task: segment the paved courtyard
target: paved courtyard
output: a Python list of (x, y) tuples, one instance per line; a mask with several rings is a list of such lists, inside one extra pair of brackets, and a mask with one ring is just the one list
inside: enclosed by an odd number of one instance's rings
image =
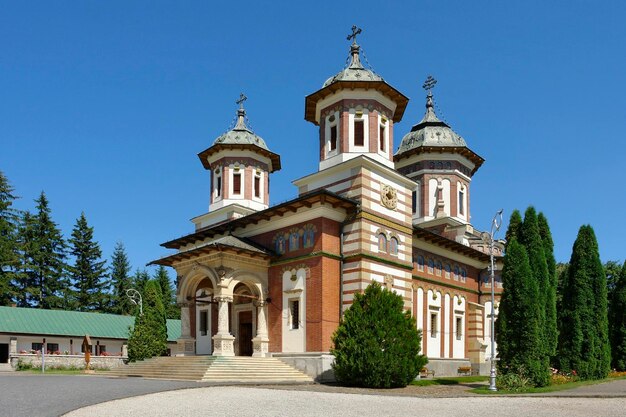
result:
[(237, 387), (211, 387), (153, 394), (137, 398), (120, 400), (88, 407), (71, 413), (67, 417), (83, 417), (112, 414), (153, 417), (164, 416), (256, 416), (261, 417), (290, 416), (307, 417), (330, 416), (353, 417), (376, 416), (439, 416), (456, 417), (478, 415), (482, 417), (522, 416), (577, 417), (600, 416), (607, 417), (624, 416), (625, 398), (605, 398), (495, 397), (429, 398), (402, 397), (379, 395), (332, 393), (303, 390), (299, 391)]
[(490, 397), (473, 395), (467, 392), (468, 387), (453, 386), (410, 387), (394, 390), (373, 390), (336, 387), (321, 385), (254, 387), (223, 387), (191, 382), (149, 380), (138, 378), (115, 378), (87, 376), (38, 375), (18, 373), (0, 375), (0, 416), (53, 416), (66, 415), (72, 417), (101, 415), (166, 416), (354, 416), (425, 416), (434, 415), (459, 416), (478, 415), (482, 417), (523, 416), (575, 417), (580, 416), (623, 416), (626, 408), (626, 380), (587, 386), (567, 391), (523, 397)]

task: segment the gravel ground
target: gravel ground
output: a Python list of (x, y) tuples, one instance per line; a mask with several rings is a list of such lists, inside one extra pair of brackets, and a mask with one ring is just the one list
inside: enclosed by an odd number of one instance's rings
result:
[(90, 417), (96, 415), (131, 415), (135, 417), (184, 416), (252, 416), (257, 417), (296, 416), (300, 417), (317, 416), (363, 417), (368, 416), (429, 416), (464, 417), (477, 414), (483, 417), (524, 416), (543, 417), (624, 416), (626, 398), (560, 398), (538, 397), (475, 397), (453, 398), (423, 398), (307, 391), (236, 387), (210, 387), (152, 394), (95, 405), (71, 412), (66, 417)]

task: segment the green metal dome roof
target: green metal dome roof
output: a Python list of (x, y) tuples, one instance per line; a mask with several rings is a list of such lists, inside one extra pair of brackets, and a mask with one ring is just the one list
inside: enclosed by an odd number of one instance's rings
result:
[(264, 140), (253, 132), (245, 123), (245, 118), (246, 112), (242, 105), (237, 112), (237, 122), (234, 128), (218, 137), (214, 142), (214, 145), (223, 144), (230, 144), (253, 145), (257, 146), (265, 150), (269, 150)]
[(396, 155), (399, 155), (416, 148), (423, 147), (467, 147), (465, 140), (459, 135), (451, 129), (449, 125), (439, 119), (434, 110), (432, 94), (429, 92), (426, 105), (426, 112), (422, 120), (417, 124), (412, 127), (411, 131), (404, 136)]
[(341, 81), (384, 81), (382, 77), (370, 69), (364, 68), (360, 60), (360, 46), (354, 42), (351, 46), (351, 62), (347, 67), (332, 77), (331, 77), (323, 84), (323, 88), (336, 82)]

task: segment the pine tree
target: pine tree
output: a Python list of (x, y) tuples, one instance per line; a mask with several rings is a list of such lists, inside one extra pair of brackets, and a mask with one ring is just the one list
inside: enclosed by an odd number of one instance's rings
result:
[(154, 279), (159, 283), (161, 290), (163, 303), (166, 311), (166, 315), (168, 319), (180, 319), (180, 310), (176, 304), (175, 294), (172, 288), (168, 273), (164, 266), (160, 265), (156, 272)]
[(72, 283), (73, 297), (76, 303), (76, 309), (80, 311), (101, 311), (106, 310), (108, 284), (105, 263), (107, 261), (101, 260), (102, 254), (99, 244), (93, 240), (93, 227), (89, 227), (84, 211), (76, 222), (69, 242), (71, 246), (70, 251), (71, 255), (75, 258), (74, 265), (68, 267)]
[(110, 308), (112, 313), (124, 315), (128, 315), (134, 313), (134, 306), (131, 302), (126, 293), (128, 289), (132, 288), (132, 279), (129, 274), (131, 269), (124, 246), (120, 241), (115, 246), (111, 261), (111, 271), (110, 275), (113, 294)]
[(18, 288), (24, 291), (24, 296), (18, 298), (21, 305), (47, 309), (56, 308), (64, 308), (66, 304), (66, 291), (68, 287), (68, 281), (64, 275), (66, 251), (66, 245), (58, 226), (52, 219), (48, 201), (43, 191), (39, 198), (35, 200), (37, 211), (36, 215), (25, 214), (20, 230), (20, 245), (22, 269), (20, 273)]
[(612, 292), (612, 298), (611, 307), (609, 311), (610, 317), (610, 330), (611, 350), (612, 366), (619, 371), (626, 371), (626, 262), (624, 262), (619, 276), (615, 281), (615, 286)]
[(554, 255), (554, 245), (547, 219), (544, 214), (540, 212), (537, 218), (539, 233), (543, 245), (547, 268), (548, 276), (546, 289), (545, 306), (545, 317), (546, 323), (545, 332), (548, 351), (551, 357), (555, 357), (558, 340), (558, 330), (557, 323), (556, 302), (557, 280), (556, 263)]
[(12, 207), (13, 201), (17, 198), (13, 193), (13, 189), (4, 173), (0, 170), (0, 306), (6, 306), (12, 303), (16, 294), (14, 286), (14, 281), (17, 277), (17, 273), (19, 266), (19, 254), (17, 248), (18, 244), (17, 233), (17, 225), (19, 217), (18, 211)]
[(608, 335), (607, 298), (606, 277), (600, 260), (597, 242), (592, 226), (586, 225), (581, 227), (574, 245), (566, 279), (562, 286), (563, 291), (562, 298), (568, 302), (563, 302), (559, 314), (560, 333), (558, 346), (560, 367), (565, 371), (576, 371), (581, 379), (598, 379), (605, 378), (610, 369), (610, 349)]
[(150, 279), (150, 277), (147, 271), (145, 270), (141, 270), (137, 269), (133, 278), (132, 282), (133, 288), (143, 295), (145, 288), (145, 286)]
[(144, 292), (142, 296), (143, 302), (143, 314), (137, 313), (134, 327), (131, 332), (128, 341), (128, 358), (132, 362), (156, 356), (164, 355), (167, 349), (167, 327), (165, 309), (162, 302), (161, 296), (160, 285), (154, 280), (149, 280), (145, 285)]
[(533, 277), (529, 259), (524, 246), (514, 237), (508, 242), (502, 272), (503, 290), (500, 301), (499, 313), (496, 323), (496, 340), (498, 344), (498, 367), (500, 376), (512, 373), (529, 378), (535, 386), (543, 386), (548, 385), (550, 376), (548, 362), (544, 346), (541, 339), (542, 333), (539, 325), (541, 321), (541, 306), (538, 302), (539, 294), (539, 289), (536, 281)]
[(363, 294), (357, 293), (351, 306), (346, 312), (342, 321), (333, 336), (334, 348), (330, 350), (335, 357), (333, 368), (338, 380), (344, 384), (369, 387), (400, 387), (405, 386), (412, 381), (427, 362), (427, 358), (419, 354), (421, 335), (416, 326), (415, 320), (408, 311), (404, 310), (402, 297), (381, 287), (376, 283), (372, 283)]

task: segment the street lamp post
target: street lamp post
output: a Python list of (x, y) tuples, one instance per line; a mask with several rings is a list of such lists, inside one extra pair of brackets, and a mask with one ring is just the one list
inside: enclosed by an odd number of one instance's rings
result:
[(126, 294), (129, 298), (132, 303), (139, 306), (140, 312), (140, 317), (141, 315), (142, 317), (143, 313), (142, 306), (143, 308), (142, 298), (141, 294), (136, 290), (131, 288), (126, 290)]
[(495, 215), (492, 221), (490, 235), (490, 260), (491, 268), (490, 266), (491, 289), (491, 320), (490, 324), (491, 330), (491, 360), (490, 381), (489, 390), (493, 391), (497, 391), (496, 382), (495, 350), (495, 277), (494, 254), (494, 238), (502, 223), (502, 219), (503, 209), (500, 209)]

